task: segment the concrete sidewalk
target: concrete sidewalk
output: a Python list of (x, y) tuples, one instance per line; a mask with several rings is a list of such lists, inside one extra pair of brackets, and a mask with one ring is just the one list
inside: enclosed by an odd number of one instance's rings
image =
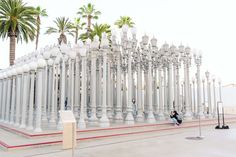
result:
[[(236, 133), (236, 124), (230, 124), (230, 130), (215, 130), (214, 126), (210, 126), (204, 127), (202, 133), (205, 138), (199, 141), (186, 139), (186, 137), (194, 137), (198, 135), (198, 128), (180, 129), (155, 133), (155, 132), (144, 134), (127, 136), (123, 137), (115, 137), (78, 143), (78, 146), (75, 151), (75, 156), (78, 157), (131, 157), (154, 157), (152, 156), (164, 157), (168, 156), (175, 157), (235, 157)], [(61, 150), (61, 146), (57, 145), (59, 146), (54, 146), (38, 148), (34, 148), (25, 150), (16, 150), (8, 152), (0, 151), (0, 157), (28, 157), (32, 156), (37, 157), (68, 157), (72, 156), (71, 150)]]

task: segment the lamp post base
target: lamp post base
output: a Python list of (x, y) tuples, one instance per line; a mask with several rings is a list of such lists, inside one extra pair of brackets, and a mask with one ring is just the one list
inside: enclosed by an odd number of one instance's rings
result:
[(81, 129), (85, 129), (86, 128), (86, 124), (84, 119), (80, 118), (78, 122), (78, 128)]
[(132, 114), (129, 110), (128, 113), (125, 119), (125, 123), (128, 124), (134, 124), (134, 119)]
[(165, 120), (166, 119), (163, 113), (161, 112), (160, 112), (157, 117), (158, 117), (158, 120)]
[(115, 122), (122, 122), (123, 120), (122, 114), (121, 111), (117, 111), (114, 119), (115, 119)]
[(184, 119), (187, 120), (192, 120), (193, 117), (192, 116), (191, 112), (186, 112), (184, 115)]
[(155, 123), (156, 121), (154, 115), (152, 111), (149, 111), (147, 117), (147, 122), (150, 123)]
[(109, 127), (110, 125), (109, 120), (104, 112), (103, 114), (99, 121), (99, 126), (102, 127)]
[(142, 112), (140, 111), (139, 110), (136, 118), (137, 123), (138, 122), (143, 122), (144, 121), (144, 117)]
[(41, 128), (37, 128), (33, 131), (36, 132), (42, 132), (42, 129)]

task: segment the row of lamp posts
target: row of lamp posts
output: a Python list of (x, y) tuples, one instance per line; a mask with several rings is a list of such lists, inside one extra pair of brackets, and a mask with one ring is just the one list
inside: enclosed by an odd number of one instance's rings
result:
[[(128, 124), (132, 124), (145, 121), (151, 123), (168, 118), (170, 111), (175, 110), (179, 111), (187, 119), (191, 119), (195, 116), (205, 116), (210, 118), (215, 116), (216, 102), (215, 79), (212, 80), (213, 88), (213, 104), (211, 100), (211, 82), (209, 78), (209, 72), (205, 72), (207, 83), (207, 92), (205, 92), (205, 83), (203, 79), (201, 82), (200, 69), (202, 58), (201, 54), (194, 54), (193, 58), (197, 68), (196, 77), (196, 82), (197, 88), (195, 91), (195, 79), (190, 83), (190, 70), (192, 59), (191, 49), (182, 45), (178, 47), (165, 43), (158, 50), (157, 43), (157, 39), (153, 37), (150, 41), (148, 36), (144, 35), (139, 45), (136, 36), (136, 29), (132, 28), (132, 39), (128, 38), (128, 26), (125, 25), (122, 29), (121, 41), (119, 42), (117, 38), (117, 34), (113, 30), (110, 42), (105, 32), (99, 41), (99, 36), (95, 36), (93, 41), (87, 39), (84, 43), (81, 41), (72, 48), (71, 45), (58, 45), (48, 46), (38, 52), (34, 52), (20, 58), (15, 61), (15, 65), (4, 70), (0, 71), (0, 117), (2, 122), (9, 123), (18, 127), (39, 132), (45, 127), (53, 127), (62, 128), (60, 117), (58, 113), (59, 110), (72, 110), (77, 118), (77, 123), (79, 128), (84, 128), (88, 125), (98, 125), (102, 127), (109, 127), (111, 122), (124, 122)], [(208, 109), (206, 109), (206, 102), (205, 95), (207, 95), (208, 105)], [(182, 75), (184, 80), (181, 86), (180, 80)], [(181, 74), (181, 67), (183, 67), (183, 74)]]

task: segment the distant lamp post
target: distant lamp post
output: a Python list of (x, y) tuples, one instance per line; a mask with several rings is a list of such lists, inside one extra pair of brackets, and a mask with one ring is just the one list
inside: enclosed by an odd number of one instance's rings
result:
[(77, 42), (79, 43), (79, 51), (80, 55), (82, 58), (82, 70), (81, 75), (83, 76), (82, 79), (82, 85), (81, 92), (82, 90), (81, 97), (81, 102), (80, 111), (80, 115), (78, 123), (78, 127), (81, 129), (82, 129), (86, 128), (85, 118), (85, 114), (84, 110), (86, 103), (86, 89), (87, 91), (86, 84), (86, 77), (85, 79), (86, 71), (86, 51), (87, 51), (82, 41)]
[(211, 89), (210, 80), (209, 79), (210, 75), (209, 71), (206, 71), (205, 74), (207, 81), (207, 93), (208, 107), (208, 118), (211, 118), (212, 116), (212, 111), (211, 96)]
[(212, 76), (212, 80), (213, 86), (212, 84), (213, 90), (213, 115), (212, 115), (214, 119), (216, 115), (216, 110), (217, 104), (216, 106), (217, 101), (216, 103), (216, 97), (215, 84), (215, 78), (216, 77)]
[[(202, 118), (203, 116), (204, 118), (204, 112), (203, 108), (204, 106), (202, 105), (201, 98), (201, 85), (200, 72), (200, 68), (202, 61), (202, 57), (201, 53), (197, 54), (195, 52), (194, 56), (194, 60), (197, 67), (197, 71), (196, 75), (197, 81), (197, 106), (198, 104), (197, 109), (198, 116)], [(204, 92), (203, 92), (204, 97), (204, 105), (205, 103), (205, 92)], [(204, 80), (203, 81), (203, 90), (204, 91)]]
[(219, 89), (219, 100), (222, 104), (222, 94), (221, 83), (221, 79), (219, 77), (218, 81)]
[(103, 56), (103, 82), (102, 86), (103, 91), (102, 100), (102, 117), (100, 119), (100, 126), (103, 127), (109, 127), (110, 125), (109, 118), (108, 120), (107, 113), (107, 55), (109, 48), (109, 40), (107, 38), (106, 33), (103, 33), (102, 36), (101, 43), (100, 47), (101, 45), (101, 49)]
[[(180, 51), (183, 52), (181, 57), (182, 57), (183, 62), (184, 66), (184, 71), (185, 93), (185, 103), (186, 111), (184, 115), (185, 119), (192, 119), (192, 115), (190, 103), (190, 89), (189, 72), (189, 68), (191, 64), (191, 59), (190, 50), (192, 50), (188, 47), (186, 47), (184, 51)], [(184, 46), (179, 46), (180, 49), (184, 49), (182, 47)]]

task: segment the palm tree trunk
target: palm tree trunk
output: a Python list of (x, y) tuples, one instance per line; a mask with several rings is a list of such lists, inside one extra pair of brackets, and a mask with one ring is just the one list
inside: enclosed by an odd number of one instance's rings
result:
[(91, 16), (88, 16), (88, 31), (87, 29), (88, 35), (91, 31)]
[(16, 40), (16, 36), (15, 35), (11, 35), (10, 38), (10, 51), (9, 58), (10, 66), (13, 65), (14, 65), (15, 55)]
[(75, 44), (77, 44), (78, 36), (78, 28), (76, 28), (75, 37)]
[(61, 43), (67, 44), (67, 40), (66, 35), (62, 34), (60, 34), (60, 38), (59, 36), (58, 41), (59, 45), (63, 44)]
[(39, 37), (40, 29), (40, 17), (38, 15), (37, 20), (37, 28), (36, 41), (36, 51), (38, 48)]
[(39, 35), (39, 29), (40, 29), (38, 25), (37, 29), (36, 40), (36, 48), (35, 48), (37, 51), (38, 47)]

